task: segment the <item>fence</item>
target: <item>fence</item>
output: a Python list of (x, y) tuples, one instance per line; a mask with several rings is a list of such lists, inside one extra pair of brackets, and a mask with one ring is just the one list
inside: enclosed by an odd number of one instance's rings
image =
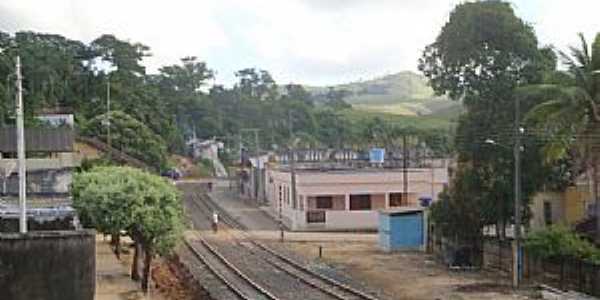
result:
[(508, 275), (512, 274), (513, 265), (512, 240), (500, 240), (486, 239), (483, 244), (483, 268), (496, 271), (503, 275)]
[[(600, 296), (600, 265), (587, 262), (579, 259), (564, 257), (563, 258), (551, 259), (536, 257), (525, 250), (523, 252), (523, 280), (527, 283), (532, 283), (545, 284), (563, 290), (572, 290), (588, 294), (594, 296)], [(513, 261), (511, 240), (485, 240), (483, 248), (483, 267), (489, 270), (497, 271), (500, 275), (510, 276), (512, 272)]]
[(595, 296), (600, 296), (600, 265), (594, 264), (577, 259), (569, 258), (551, 259), (543, 259), (525, 256), (529, 259), (525, 259), (524, 268), (525, 266), (524, 278), (533, 282), (542, 283), (565, 290), (573, 290)]

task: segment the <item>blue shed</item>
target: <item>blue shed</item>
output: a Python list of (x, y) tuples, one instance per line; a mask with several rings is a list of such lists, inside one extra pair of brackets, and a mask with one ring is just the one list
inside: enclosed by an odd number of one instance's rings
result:
[(384, 251), (389, 252), (397, 250), (425, 250), (427, 238), (427, 218), (425, 208), (400, 208), (402, 209), (384, 210), (379, 212), (379, 245)]

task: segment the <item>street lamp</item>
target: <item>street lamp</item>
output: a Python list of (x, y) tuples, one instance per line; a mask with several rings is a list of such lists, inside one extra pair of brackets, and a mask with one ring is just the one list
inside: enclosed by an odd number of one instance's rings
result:
[[(525, 132), (524, 128), (517, 126), (515, 132), (515, 140), (513, 149), (515, 173), (514, 180), (515, 208), (514, 206), (515, 222), (514, 223), (513, 266), (513, 286), (517, 289), (519, 286), (521, 275), (522, 258), (521, 251), (521, 206), (522, 206), (521, 201), (521, 160), (520, 153), (525, 150), (521, 144), (521, 135)], [(498, 143), (494, 140), (489, 138), (484, 141), (487, 144), (498, 146), (507, 149), (511, 149), (511, 147)]]

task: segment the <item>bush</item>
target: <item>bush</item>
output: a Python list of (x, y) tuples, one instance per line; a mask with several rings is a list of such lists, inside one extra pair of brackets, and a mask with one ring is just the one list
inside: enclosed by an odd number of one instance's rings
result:
[(552, 259), (567, 257), (576, 258), (593, 262), (600, 263), (600, 249), (596, 248), (593, 244), (582, 238), (577, 234), (573, 232), (567, 227), (559, 225), (554, 225), (542, 230), (537, 231), (529, 235), (525, 242), (525, 247), (534, 255), (538, 257)]
[[(165, 169), (167, 160), (167, 148), (165, 143), (161, 137), (156, 134), (144, 124), (131, 116), (119, 111), (110, 111), (111, 141), (112, 148), (120, 149), (129, 155), (142, 161), (158, 170)], [(106, 142), (107, 140), (107, 131), (104, 122), (107, 116), (104, 113), (90, 120), (82, 130), (83, 135), (87, 136), (96, 137)]]

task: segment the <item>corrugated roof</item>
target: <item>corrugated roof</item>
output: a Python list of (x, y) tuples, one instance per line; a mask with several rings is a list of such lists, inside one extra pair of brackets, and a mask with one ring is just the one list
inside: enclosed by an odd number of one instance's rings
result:
[[(73, 152), (74, 134), (73, 129), (68, 127), (58, 127), (56, 128), (44, 127), (38, 128), (26, 128), (25, 133), (25, 143), (26, 151), (33, 152)], [(0, 128), (0, 152), (16, 152), (16, 129), (13, 127)]]

